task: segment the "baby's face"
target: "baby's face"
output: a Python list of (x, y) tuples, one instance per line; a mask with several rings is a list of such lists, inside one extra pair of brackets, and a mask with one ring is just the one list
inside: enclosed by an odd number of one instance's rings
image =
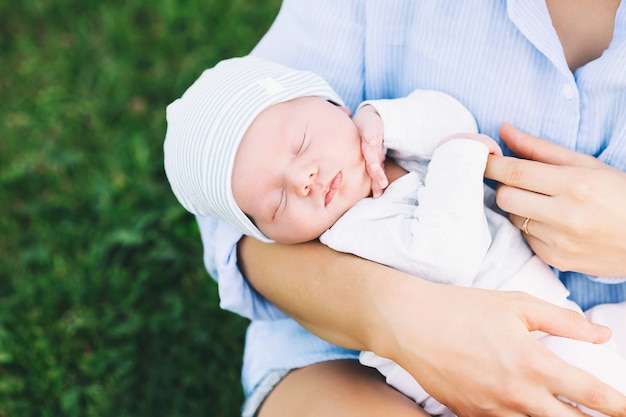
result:
[(239, 147), (235, 158), (232, 183), (233, 194), (238, 205), (255, 223), (266, 236), (280, 243), (299, 243), (317, 238), (354, 204), (370, 194), (371, 180), (367, 173), (361, 151), (361, 140), (347, 110), (318, 97), (303, 97), (269, 107), (258, 116), (247, 131)]

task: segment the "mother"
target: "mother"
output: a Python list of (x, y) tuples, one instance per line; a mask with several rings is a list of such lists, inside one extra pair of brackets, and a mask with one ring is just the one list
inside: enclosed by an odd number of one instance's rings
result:
[[(477, 0), (469, 1), (285, 0), (273, 26), (252, 53), (297, 68), (312, 70), (324, 76), (352, 109), (364, 99), (403, 97), (416, 88), (442, 90), (462, 101), (475, 115), (481, 132), (503, 140), (505, 148), (528, 160), (492, 157), (485, 176), (505, 184), (499, 188), (498, 202), (518, 227), (526, 226), (528, 242), (543, 259), (562, 271), (558, 274), (584, 309), (599, 303), (626, 301), (626, 284), (616, 276), (626, 276), (626, 171), (626, 7), (616, 0)], [(210, 273), (218, 280), (222, 306), (253, 319), (247, 335), (243, 380), (248, 400), (243, 415), (274, 416), (416, 416), (424, 414), (415, 404), (387, 386), (376, 372), (360, 366), (353, 350), (370, 350), (392, 359), (409, 371), (430, 394), (462, 416), (578, 416), (582, 413), (555, 398), (559, 394), (611, 416), (626, 416), (626, 398), (586, 374), (565, 364), (541, 347), (527, 332), (536, 329), (559, 335), (602, 343), (610, 336), (607, 329), (525, 295), (444, 286), (427, 282), (351, 256), (333, 252), (317, 243), (294, 246), (268, 245), (245, 237), (211, 218), (198, 218), (205, 247), (205, 260)]]

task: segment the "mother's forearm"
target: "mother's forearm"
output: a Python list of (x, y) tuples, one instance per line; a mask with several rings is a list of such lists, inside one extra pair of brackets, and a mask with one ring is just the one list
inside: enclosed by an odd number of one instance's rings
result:
[(359, 350), (370, 350), (397, 363), (411, 374), (430, 394), (459, 415), (531, 415), (539, 417), (555, 415), (574, 416), (573, 410), (555, 397), (560, 394), (574, 402), (610, 415), (626, 417), (626, 398), (580, 369), (571, 366), (551, 354), (530, 335), (529, 330), (541, 330), (555, 335), (602, 343), (607, 340), (608, 331), (589, 322), (581, 315), (520, 293), (483, 290), (430, 283), (353, 256), (337, 253), (319, 243), (288, 246), (264, 244), (245, 237), (240, 243), (240, 263), (252, 285), (276, 305), (317, 335), (335, 344)]
[(348, 348), (359, 350), (370, 350), (387, 349), (376, 345), (386, 338), (384, 332), (388, 331), (385, 321), (385, 314), (381, 314), (384, 303), (392, 297), (392, 292), (401, 290), (402, 284), (411, 281), (411, 286), (419, 286), (423, 281), (379, 264), (350, 255), (336, 252), (318, 242), (295, 245), (265, 244), (251, 238), (243, 238), (239, 245), (239, 257), (240, 267), (252, 286), (279, 308), (314, 334), (332, 343)]

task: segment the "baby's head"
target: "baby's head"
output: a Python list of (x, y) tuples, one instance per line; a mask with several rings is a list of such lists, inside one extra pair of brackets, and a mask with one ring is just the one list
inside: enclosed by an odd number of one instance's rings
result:
[[(316, 238), (348, 208), (348, 201), (340, 205), (345, 193), (340, 186), (360, 174), (358, 191), (359, 199), (364, 196), (365, 183), (369, 184), (360, 152), (360, 139), (339, 97), (325, 81), (314, 73), (295, 70), (254, 57), (228, 59), (208, 70), (177, 100), (167, 107), (167, 131), (164, 146), (165, 170), (173, 192), (184, 208), (196, 215), (222, 218), (243, 233), (261, 240), (294, 243)], [(310, 181), (301, 189), (293, 188), (294, 181), (305, 174)], [(342, 164), (333, 163), (332, 155), (342, 153)], [(350, 207), (358, 200), (355, 190), (349, 198)], [(347, 165), (346, 146), (353, 157)], [(347, 140), (339, 140), (338, 136), (345, 136)]]

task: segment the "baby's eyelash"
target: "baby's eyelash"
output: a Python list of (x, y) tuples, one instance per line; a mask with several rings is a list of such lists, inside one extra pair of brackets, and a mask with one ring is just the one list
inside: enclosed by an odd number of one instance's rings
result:
[(308, 145), (307, 144), (307, 139), (309, 135), (308, 125), (305, 125), (304, 130), (302, 134), (302, 138), (296, 153), (296, 155), (298, 155), (303, 152)]
[(300, 154), (302, 152), (304, 145), (306, 137), (306, 135), (305, 133), (302, 137), (302, 139), (298, 148), (296, 154)]
[(280, 198), (276, 207), (273, 214), (272, 219), (274, 219), (275, 218), (283, 203), (283, 199), (285, 198), (285, 194), (284, 190), (281, 190)]

